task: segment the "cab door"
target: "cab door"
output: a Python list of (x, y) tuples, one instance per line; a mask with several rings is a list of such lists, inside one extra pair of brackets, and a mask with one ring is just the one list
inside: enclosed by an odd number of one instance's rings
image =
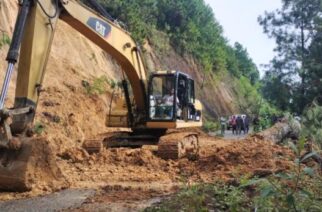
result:
[(149, 87), (149, 112), (148, 110), (149, 118), (148, 116), (149, 121), (174, 121), (176, 118), (176, 113), (175, 113), (177, 105), (176, 106), (177, 100), (177, 93), (175, 87), (176, 79), (174, 74), (162, 74), (158, 75), (154, 75), (150, 78)]

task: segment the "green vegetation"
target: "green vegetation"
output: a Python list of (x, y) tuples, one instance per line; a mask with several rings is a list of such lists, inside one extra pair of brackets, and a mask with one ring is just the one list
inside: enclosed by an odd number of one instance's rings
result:
[(38, 135), (40, 135), (44, 132), (45, 128), (44, 124), (40, 122), (36, 122), (34, 126), (34, 132)]
[(306, 106), (310, 105), (315, 100), (318, 104), (322, 103), (321, 93), (322, 89), (321, 79), (322, 75), (321, 69), (322, 65), (322, 39), (321, 35), (322, 29), (322, 5), (320, 0), (282, 0), (282, 8), (272, 12), (267, 12), (262, 16), (258, 18), (259, 22), (263, 27), (265, 33), (276, 40), (276, 49), (277, 55), (267, 67), (267, 72), (263, 80), (263, 93), (265, 98), (282, 110), (287, 110), (301, 115)]
[(294, 165), (292, 169), (286, 172), (278, 173), (266, 178), (258, 179), (254, 179), (246, 183), (247, 186), (252, 185), (257, 185), (256, 189), (258, 193), (254, 199), (254, 205), (257, 210), (264, 211), (278, 210), (283, 211), (322, 211), (322, 199), (320, 198), (322, 193), (322, 179), (319, 173), (315, 173), (314, 168), (306, 165), (305, 163), (317, 154), (314, 152), (308, 153), (305, 148), (306, 139), (301, 138), (296, 145), (291, 142), (289, 144), (295, 155)]
[(86, 81), (82, 81), (82, 84), (85, 90), (86, 94), (93, 95), (98, 95), (103, 94), (108, 90), (108, 86), (113, 89), (120, 86), (120, 84), (116, 82), (112, 79), (109, 79), (105, 76), (101, 76), (96, 78), (93, 80), (93, 83), (90, 83)]
[(9, 37), (5, 32), (1, 32), (0, 41), (0, 49), (5, 45), (10, 45), (11, 41)]
[(216, 184), (212, 184), (196, 185), (184, 188), (178, 193), (174, 196), (165, 200), (157, 205), (151, 207), (144, 210), (145, 212), (164, 211), (208, 211), (211, 209), (217, 209), (220, 211), (246, 211), (249, 206), (250, 201), (247, 196), (245, 192), (240, 189), (240, 188), (229, 185), (225, 185), (224, 183), (220, 183)]
[(218, 122), (208, 121), (206, 121), (203, 125), (203, 130), (206, 132), (215, 132), (220, 129), (220, 126)]
[[(238, 97), (240, 110), (260, 117), (260, 128), (265, 129), (271, 125), (271, 116), (280, 115), (281, 111), (288, 111), (293, 113), (304, 114), (303, 118), (304, 128), (302, 138), (296, 144), (290, 143), (296, 157), (292, 169), (272, 175), (265, 178), (241, 179), (238, 186), (223, 184), (198, 185), (185, 188), (174, 196), (146, 210), (147, 211), (206, 211), (212, 209), (231, 211), (321, 211), (321, 199), (322, 181), (320, 175), (315, 168), (307, 163), (316, 153), (303, 148), (310, 142), (318, 148), (312, 148), (318, 152), (321, 148), (322, 100), (321, 96), (322, 90), (322, 37), (321, 0), (308, 1), (304, 0), (282, 0), (282, 8), (276, 11), (266, 13), (258, 19), (266, 34), (276, 40), (276, 49), (277, 55), (267, 67), (267, 72), (260, 82), (257, 68), (249, 56), (246, 48), (237, 42), (231, 47), (223, 35), (223, 29), (215, 18), (211, 8), (202, 0), (180, 0), (176, 1), (166, 0), (135, 0), (129, 1), (113, 0), (99, 0), (110, 14), (119, 21), (124, 22), (135, 39), (142, 45), (147, 39), (162, 56), (168, 52), (168, 42), (180, 54), (184, 56), (188, 54), (194, 56), (202, 67), (207, 76), (230, 75), (236, 78), (233, 86)], [(203, 128), (207, 131), (213, 131), (218, 129), (218, 125), (212, 122), (206, 122)], [(100, 91), (101, 83), (93, 83), (91, 91)]]
[(322, 107), (318, 105), (314, 102), (312, 106), (306, 109), (303, 116), (302, 124), (303, 126), (302, 135), (315, 145), (319, 150), (322, 150)]

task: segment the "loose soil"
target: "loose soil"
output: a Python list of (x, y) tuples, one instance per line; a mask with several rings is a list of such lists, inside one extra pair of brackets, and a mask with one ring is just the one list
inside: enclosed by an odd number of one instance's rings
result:
[[(122, 148), (112, 149), (105, 149), (100, 153), (89, 155), (85, 150), (80, 147), (69, 148), (61, 154), (57, 154), (56, 159), (57, 168), (61, 170), (63, 183), (66, 179), (69, 188), (89, 188), (99, 190), (98, 195), (91, 199), (90, 203), (123, 201), (139, 201), (153, 198), (163, 196), (176, 191), (180, 186), (203, 182), (226, 181), (231, 181), (238, 180), (241, 176), (265, 175), (285, 170), (290, 168), (292, 164), (291, 160), (293, 157), (291, 151), (287, 148), (276, 145), (266, 141), (264, 142), (253, 137), (249, 137), (239, 141), (222, 139), (205, 135), (200, 135), (200, 142), (201, 146), (199, 159), (195, 161), (189, 161), (188, 159), (172, 160), (164, 160), (158, 157), (156, 153), (156, 146), (147, 146), (137, 149)], [(0, 193), (0, 200), (8, 200), (24, 198), (47, 194), (61, 188), (52, 183), (50, 188), (45, 176), (37, 178), (36, 185), (32, 191), (23, 193), (12, 193), (4, 192)]]

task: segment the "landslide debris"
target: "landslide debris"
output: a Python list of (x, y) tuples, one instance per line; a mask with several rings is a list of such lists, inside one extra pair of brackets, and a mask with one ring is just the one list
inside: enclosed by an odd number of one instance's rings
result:
[[(230, 141), (219, 138), (202, 135), (201, 140), (200, 159), (196, 161), (189, 161), (188, 159), (172, 160), (164, 160), (158, 157), (156, 146), (146, 146), (136, 149), (127, 148), (105, 149), (99, 153), (89, 155), (81, 146), (69, 148), (67, 146), (65, 151), (54, 156), (52, 149), (47, 149), (40, 145), (37, 145), (38, 156), (34, 160), (36, 162), (36, 168), (32, 173), (36, 182), (35, 190), (28, 193), (16, 194), (0, 193), (0, 199), (14, 199), (29, 196), (33, 196), (54, 191), (68, 186), (71, 188), (101, 188), (102, 186), (117, 185), (129, 185), (143, 187), (155, 185), (159, 188), (163, 187), (164, 185), (175, 186), (185, 183), (212, 182), (219, 180), (229, 181), (245, 175), (250, 176), (258, 175), (262, 176), (289, 169), (292, 164), (293, 155), (289, 149), (266, 141), (259, 140), (258, 138), (250, 137), (240, 141)], [(48, 184), (48, 179), (53, 176), (61, 176), (56, 178)], [(42, 152), (45, 154), (38, 154)]]

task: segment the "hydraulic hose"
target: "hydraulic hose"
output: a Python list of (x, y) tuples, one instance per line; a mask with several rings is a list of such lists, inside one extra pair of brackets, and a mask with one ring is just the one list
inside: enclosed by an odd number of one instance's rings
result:
[(98, 12), (102, 15), (110, 20), (113, 20), (112, 16), (95, 0), (87, 0), (88, 3)]
[(12, 41), (11, 42), (10, 48), (8, 52), (6, 60), (10, 63), (16, 63), (19, 55), (19, 50), (23, 35), (25, 27), (27, 16), (30, 10), (31, 5), (31, 1), (29, 0), (24, 0), (21, 8), (18, 15), (14, 30), (13, 37)]
[(19, 51), (24, 31), (27, 17), (30, 10), (31, 4), (31, 0), (24, 0), (21, 8), (18, 15), (14, 30), (13, 37), (6, 59), (8, 62), (8, 66), (5, 77), (1, 92), (0, 99), (0, 109), (3, 109), (6, 96), (8, 91), (9, 85), (14, 68), (14, 66), (17, 61), (19, 55)]

